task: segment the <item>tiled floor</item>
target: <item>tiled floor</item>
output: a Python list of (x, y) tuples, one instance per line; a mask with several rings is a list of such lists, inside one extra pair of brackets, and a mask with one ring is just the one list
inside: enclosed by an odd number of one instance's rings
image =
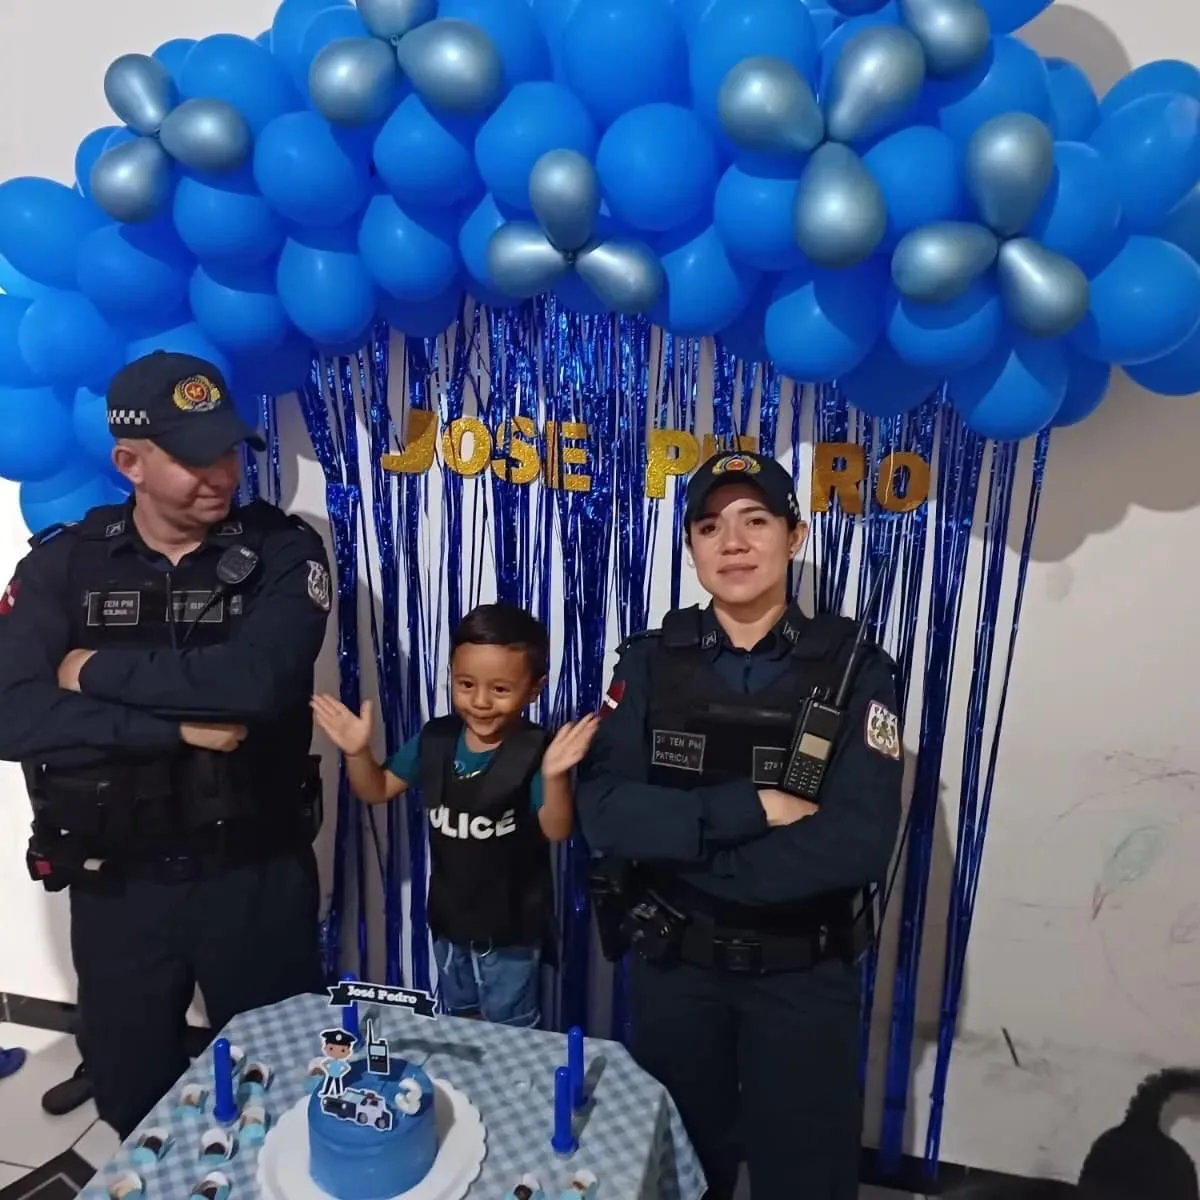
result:
[[(63, 1118), (44, 1115), (39, 1102), (46, 1089), (67, 1078), (79, 1063), (74, 1040), (66, 1035), (0, 1022), (0, 1047), (22, 1046), (29, 1057), (19, 1073), (0, 1081), (0, 1190), (22, 1177), (29, 1171), (71, 1148), (96, 1168), (102, 1167), (118, 1145), (115, 1133), (98, 1118), (91, 1102)], [(865, 1188), (859, 1200), (919, 1200), (893, 1192)]]

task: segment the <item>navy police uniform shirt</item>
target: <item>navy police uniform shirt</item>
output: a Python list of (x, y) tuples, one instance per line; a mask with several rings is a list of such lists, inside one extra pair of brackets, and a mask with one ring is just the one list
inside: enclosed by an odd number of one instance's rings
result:
[[(220, 535), (241, 522), (261, 522), (265, 529), (258, 546), (259, 566), (241, 590), (246, 600), (244, 613), (223, 643), (175, 649), (170, 646), (104, 648), (96, 651), (80, 672), (80, 693), (63, 690), (57, 684), (57, 668), (71, 649), (72, 611), (83, 599), (71, 593), (70, 563), (81, 537), (70, 525), (35, 536), (31, 550), (21, 561), (0, 602), (0, 759), (14, 761), (39, 758), (65, 765), (114, 750), (154, 753), (178, 746), (180, 722), (269, 723), (283, 710), (306, 704), (331, 605), (331, 585), (327, 553), (317, 532), (298, 517), (286, 517), (259, 500), (230, 514), (192, 555), (218, 555), (231, 539)], [(116, 572), (122, 556), (137, 556), (145, 563), (168, 572), (172, 564), (146, 547), (133, 524), (131, 501), (108, 529), (103, 548)]]
[[(621, 859), (675, 864), (690, 881), (713, 895), (744, 904), (780, 904), (840, 890), (869, 886), (885, 879), (901, 818), (903, 754), (893, 664), (883, 651), (872, 647), (860, 663), (848, 703), (843, 731), (826, 773), (817, 814), (780, 828), (769, 827), (755, 786), (748, 778), (685, 790), (649, 783), (649, 659), (660, 650), (654, 634), (631, 640), (620, 657), (603, 711), (605, 716), (579, 772), (575, 798), (581, 827), (593, 851)], [(705, 628), (719, 632), (710, 653), (713, 668), (726, 683), (750, 696), (787, 672), (790, 644), (782, 634), (783, 621), (749, 652), (732, 647), (709, 609), (704, 615)]]

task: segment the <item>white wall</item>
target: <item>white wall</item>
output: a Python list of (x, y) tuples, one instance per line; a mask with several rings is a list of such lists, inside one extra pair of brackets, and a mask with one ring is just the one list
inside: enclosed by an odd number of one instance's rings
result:
[[(965, 1003), (947, 1103), (943, 1158), (1010, 1171), (1072, 1173), (1094, 1134), (1116, 1119), (1138, 1078), (1160, 1064), (1200, 1061), (1200, 1025), (1193, 1019), (1200, 988), (1200, 857), (1200, 748), (1193, 680), (1200, 676), (1200, 642), (1194, 637), (1195, 539), (1200, 539), (1200, 476), (1194, 466), (1200, 415), (1194, 400), (1169, 400), (1142, 395), (1122, 378), (1098, 415), (1054, 438), (1022, 625), (968, 969)], [(70, 180), (74, 148), (89, 129), (111, 122), (100, 91), (104, 67), (121, 52), (148, 51), (169, 38), (233, 31), (253, 36), (271, 20), (272, 0), (121, 0), (120, 4), (55, 6), (40, 0), (6, 0), (0, 59), (0, 178), (32, 173)], [(63, 1000), (73, 998), (62, 898), (44, 896), (22, 873), (29, 812), (17, 768), (0, 763), (0, 990)], [(1072, 58), (1087, 69), (1101, 92), (1133, 65), (1159, 57), (1197, 58), (1200, 21), (1169, 0), (1082, 0), (1057, 4), (1027, 32), (1040, 51)], [(319, 518), (323, 507), (321, 472), (301, 455), (302, 434), (288, 431), (292, 508)], [(0, 483), (0, 581), (23, 550), (25, 538), (13, 485)], [(952, 839), (962, 723), (962, 678), (970, 659), (961, 662), (943, 778), (948, 836)], [(923, 1145), (933, 1054), (921, 1044), (911, 1094), (913, 1147)], [(1180, 1122), (1176, 1134), (1200, 1151), (1200, 1127)], [(974, 598), (966, 597), (964, 626), (969, 627)]]

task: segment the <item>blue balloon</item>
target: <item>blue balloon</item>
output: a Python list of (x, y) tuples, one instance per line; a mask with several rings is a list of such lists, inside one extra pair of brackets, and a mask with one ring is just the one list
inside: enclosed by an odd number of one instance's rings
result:
[(82, 195), (91, 200), (92, 196), (90, 183), (92, 168), (105, 149), (112, 134), (118, 131), (119, 127), (102, 127), (87, 135), (80, 144), (75, 157), (75, 173), (76, 187)]
[(772, 56), (786, 61), (810, 82), (814, 79), (818, 55), (816, 34), (807, 8), (797, 0), (715, 0), (699, 21), (691, 46), (689, 69), (694, 107), (713, 133), (725, 140), (717, 105), (718, 96), (727, 73), (744, 58), (756, 56)]
[(1010, 33), (1022, 27), (1030, 22), (1051, 4), (1054, 0), (980, 0), (981, 5), (989, 19), (992, 30), (997, 33)]
[(612, 214), (637, 230), (661, 232), (686, 224), (704, 212), (712, 201), (717, 175), (717, 151), (703, 124), (691, 110), (671, 105), (655, 104), (632, 110), (617, 119), (602, 138), (595, 162), (604, 194)]
[(475, 155), (480, 174), (491, 193), (504, 203), (529, 211), (529, 177), (537, 160), (552, 149), (572, 149), (591, 160), (596, 150), (596, 129), (588, 111), (574, 95), (562, 86), (548, 81), (518, 84), (483, 125), (475, 141)]
[(1107, 393), (1110, 384), (1113, 369), (1110, 365), (1082, 356), (1064, 344), (1062, 346), (1068, 369), (1068, 379), (1065, 397), (1053, 421), (1055, 427), (1065, 427), (1079, 423), (1097, 409)]
[(178, 312), (186, 302), (189, 278), (194, 266), (191, 256), (176, 234), (168, 218), (141, 225), (112, 224), (102, 227), (90, 234), (80, 247), (77, 277), (79, 288), (104, 316), (119, 325)]
[(1148, 95), (1133, 101), (1100, 123), (1090, 142), (1102, 154), (1113, 171), (1121, 196), (1125, 229), (1134, 232), (1152, 233), (1200, 179), (1200, 101), (1184, 95)]
[(24, 316), (30, 305), (30, 301), (19, 296), (0, 295), (0, 387), (11, 388), (30, 388), (39, 386), (43, 381), (38, 374), (26, 361), (20, 349), (19, 338), (19, 328)]
[(407, 301), (431, 301), (452, 288), (459, 274), (460, 262), (457, 244), (458, 218), (456, 213), (443, 210), (428, 210), (411, 214), (400, 208), (390, 195), (378, 195), (370, 201), (359, 230), (358, 247), (363, 263), (379, 287), (392, 297)]
[(1141, 387), (1155, 394), (1171, 396), (1189, 396), (1200, 392), (1200, 324), (1180, 345), (1165, 355), (1144, 363), (1124, 367), (1126, 374)]
[(745, 361), (766, 362), (770, 358), (765, 339), (765, 328), (766, 312), (774, 294), (777, 278), (769, 275), (763, 277), (747, 305), (730, 324), (717, 333), (717, 340), (724, 349)]
[(572, 272), (561, 279), (554, 287), (553, 293), (560, 305), (569, 312), (587, 316), (601, 316), (609, 311), (601, 300), (579, 277), (576, 273)]
[(994, 287), (983, 281), (976, 281), (962, 295), (945, 304), (927, 304), (911, 301), (893, 292), (887, 318), (887, 337), (903, 361), (914, 367), (932, 369), (943, 373), (964, 369), (982, 360), (995, 346), (1004, 325), (1004, 312), (1000, 298)]
[(414, 92), (401, 101), (379, 133), (374, 146), (374, 161), (380, 178), (400, 204), (418, 207), (454, 207), (477, 195), (482, 187), (475, 161), (474, 145), (480, 122), (473, 118), (460, 118), (432, 112)]
[(439, 0), (438, 15), (440, 19), (459, 19), (478, 26), (492, 39), (503, 65), (505, 91), (524, 81), (550, 79), (552, 74), (549, 46), (526, 0)]
[(1068, 364), (1062, 349), (1054, 342), (1019, 335), (1012, 343), (1002, 342), (978, 364), (952, 375), (948, 381), (950, 399), (968, 427), (981, 435), (998, 440), (1011, 441), (1031, 436), (1051, 424), (1063, 402), (1068, 384)]
[(179, 179), (173, 203), (174, 222), (181, 240), (200, 261), (255, 263), (273, 257), (282, 246), (285, 234), (282, 220), (259, 191), (249, 169), (213, 182), (185, 174)]
[(938, 125), (960, 146), (964, 147), (978, 128), (994, 117), (1012, 112), (1029, 113), (1049, 125), (1052, 119), (1049, 76), (1045, 64), (1035, 51), (1013, 37), (995, 37), (990, 51), (977, 65), (958, 77), (928, 83), (926, 101), (936, 109)]
[(69, 396), (51, 388), (16, 389), (0, 388), (0, 427), (5, 431), (0, 440), (0, 478), (21, 482), (46, 480), (67, 463), (74, 447)]
[[(516, 302), (510, 297), (502, 297), (491, 278), (488, 266), (488, 247), (494, 233), (507, 222), (521, 219), (520, 212), (497, 201), (491, 193), (486, 193), (464, 219), (459, 232), (459, 249), (465, 268), (475, 284), (492, 292), (499, 305), (510, 306)], [(467, 289), (474, 295), (479, 296), (478, 287), (472, 286)]]
[(191, 50), (196, 44), (196, 39), (172, 39), (159, 47), (153, 52), (152, 57), (161, 63), (169, 72), (178, 88), (183, 64)]
[(288, 113), (269, 124), (260, 135), (256, 146), (253, 171), (259, 190), (277, 212), (297, 225), (321, 228), (337, 227), (353, 218), (365, 205), (370, 191), (369, 163), (355, 139), (331, 127), (315, 112)]
[(541, 30), (549, 48), (552, 57), (557, 65), (566, 28), (581, 0), (528, 0), (534, 17)]
[(886, 259), (875, 257), (849, 269), (830, 271), (809, 267), (785, 274), (778, 283), (766, 314), (765, 333), (767, 348), (780, 372), (800, 382), (830, 382), (849, 372), (867, 357), (883, 329), (885, 314), (884, 304), (889, 275)]
[(1134, 101), (1148, 95), (1172, 93), (1186, 95), (1200, 101), (1200, 70), (1193, 63), (1177, 60), (1158, 60), (1140, 66), (1118, 81), (1100, 102), (1100, 120), (1106, 120), (1122, 108)]
[(54, 292), (33, 301), (23, 317), (19, 331), (19, 343), (26, 362), (42, 378), (56, 385), (93, 385), (105, 388), (111, 378), (124, 363), (124, 341), (86, 296), (76, 292)]
[(285, 244), (277, 268), (278, 294), (289, 317), (298, 329), (319, 343), (338, 344), (365, 337), (375, 313), (375, 285), (357, 250), (355, 234), (351, 229), (295, 231)]
[(1180, 248), (1157, 238), (1135, 235), (1102, 271), (1090, 280), (1090, 309), (1083, 322), (1070, 333), (1067, 340), (1087, 357), (1122, 365), (1146, 363), (1171, 353), (1191, 335), (1200, 321), (1200, 265)]
[(891, 252), (906, 234), (926, 224), (957, 219), (963, 214), (965, 203), (960, 171), (960, 153), (948, 136), (939, 129), (930, 126), (914, 125), (882, 138), (864, 154), (863, 161), (879, 185), (887, 207), (888, 226), (880, 249)]
[(1093, 147), (1077, 142), (1057, 142), (1054, 148), (1056, 169), (1054, 178), (1027, 230), (1027, 235), (1041, 242), (1046, 248), (1069, 258), (1087, 272), (1098, 268), (1111, 259), (1119, 246), (1119, 229), (1122, 211), (1118, 184), (1111, 167)]
[(293, 328), (282, 343), (269, 351), (233, 360), (231, 371), (231, 386), (244, 403), (246, 398), (259, 395), (276, 396), (288, 394), (299, 389), (309, 377), (314, 357), (314, 349), (310, 339)]
[(852, 406), (867, 416), (885, 419), (908, 413), (926, 401), (939, 387), (940, 374), (932, 368), (914, 367), (902, 360), (889, 342), (881, 338), (865, 359), (838, 381), (843, 394)]
[(1047, 58), (1046, 65), (1049, 80), (1051, 107), (1051, 128), (1057, 141), (1087, 141), (1100, 121), (1100, 105), (1088, 78), (1080, 68), (1070, 61), (1059, 58)]
[(4, 256), (0, 254), (0, 290), (8, 295), (32, 300), (54, 289), (34, 281), (15, 269)]
[(715, 230), (708, 225), (704, 229), (684, 231), (659, 240), (655, 248), (659, 252), (666, 280), (665, 292), (651, 311), (651, 319), (671, 332), (683, 336), (701, 336), (714, 334), (731, 323), (750, 301), (759, 280), (759, 272), (731, 262)]
[(88, 462), (74, 462), (49, 478), (22, 483), (19, 492), (19, 505), (26, 527), (32, 532), (39, 532), (53, 525), (79, 521), (94, 507), (120, 502), (124, 494), (112, 479), (110, 473), (98, 470)]
[(602, 129), (623, 113), (652, 102), (687, 104), (688, 50), (682, 28), (667, 0), (581, 0), (565, 30), (561, 54), (564, 75), (573, 93), (581, 100)]
[[(675, 18), (679, 23), (689, 44), (693, 41), (701, 20), (716, 0), (673, 0), (672, 7)], [(535, 6), (546, 3), (548, 0), (532, 0)], [(579, 0), (566, 0), (574, 6), (578, 4)], [(556, 0), (549, 0), (552, 4)]]
[(425, 338), (436, 337), (444, 332), (457, 321), (463, 302), (463, 294), (460, 286), (454, 285), (438, 295), (416, 302), (385, 295), (380, 298), (380, 313), (392, 329), (408, 337)]
[(130, 343), (126, 349), (126, 362), (131, 363), (156, 351), (160, 350), (197, 357), (212, 364), (228, 377), (230, 373), (230, 358), (217, 348), (195, 323), (188, 321), (184, 323), (155, 331)]
[(1200, 184), (1174, 207), (1155, 234), (1167, 241), (1179, 246), (1195, 259), (1200, 260)]
[(230, 104), (240, 112), (256, 136), (277, 117), (302, 107), (303, 102), (292, 82), (286, 67), (270, 51), (253, 40), (232, 34), (218, 34), (199, 41), (189, 53), (180, 70), (180, 92), (183, 99), (219, 99)]
[[(822, 47), (844, 21), (843, 15), (819, 0), (804, 0), (812, 21), (818, 47)], [(894, 0), (890, 0), (885, 7), (890, 10), (895, 10)]]
[(268, 351), (281, 343), (291, 327), (275, 289), (274, 272), (268, 263), (248, 265), (211, 265), (198, 267), (191, 278), (189, 293), (191, 309), (197, 325), (218, 347), (232, 354), (243, 354)]
[(85, 387), (76, 391), (72, 408), (72, 428), (75, 442), (97, 469), (105, 468), (110, 464), (112, 452), (115, 442), (108, 425), (106, 395)]
[(303, 59), (303, 42), (310, 26), (320, 13), (344, 2), (349, 7), (348, 0), (282, 0), (272, 24), (270, 46), (272, 52), (288, 72), (294, 86), (301, 95), (307, 95), (308, 65)]
[(77, 190), (47, 179), (20, 177), (0, 184), (0, 252), (17, 271), (38, 283), (55, 288), (73, 288), (75, 284), (75, 265), (80, 245), (87, 235), (108, 219)]
[(731, 259), (738, 263), (764, 271), (779, 271), (797, 269), (806, 261), (796, 242), (794, 227), (794, 212), (798, 189), (798, 178), (773, 178), (751, 175), (735, 165), (728, 168), (718, 184), (715, 197), (713, 224)]

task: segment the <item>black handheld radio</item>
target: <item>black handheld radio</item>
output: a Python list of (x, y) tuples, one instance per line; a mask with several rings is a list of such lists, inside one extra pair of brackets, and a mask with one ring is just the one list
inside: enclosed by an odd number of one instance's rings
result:
[(797, 719), (778, 787), (782, 791), (811, 802), (816, 802), (838, 735), (845, 717), (845, 707), (862, 652), (868, 622), (879, 596), (885, 573), (880, 571), (871, 592), (836, 693), (831, 699), (827, 689), (815, 689), (806, 701)]

